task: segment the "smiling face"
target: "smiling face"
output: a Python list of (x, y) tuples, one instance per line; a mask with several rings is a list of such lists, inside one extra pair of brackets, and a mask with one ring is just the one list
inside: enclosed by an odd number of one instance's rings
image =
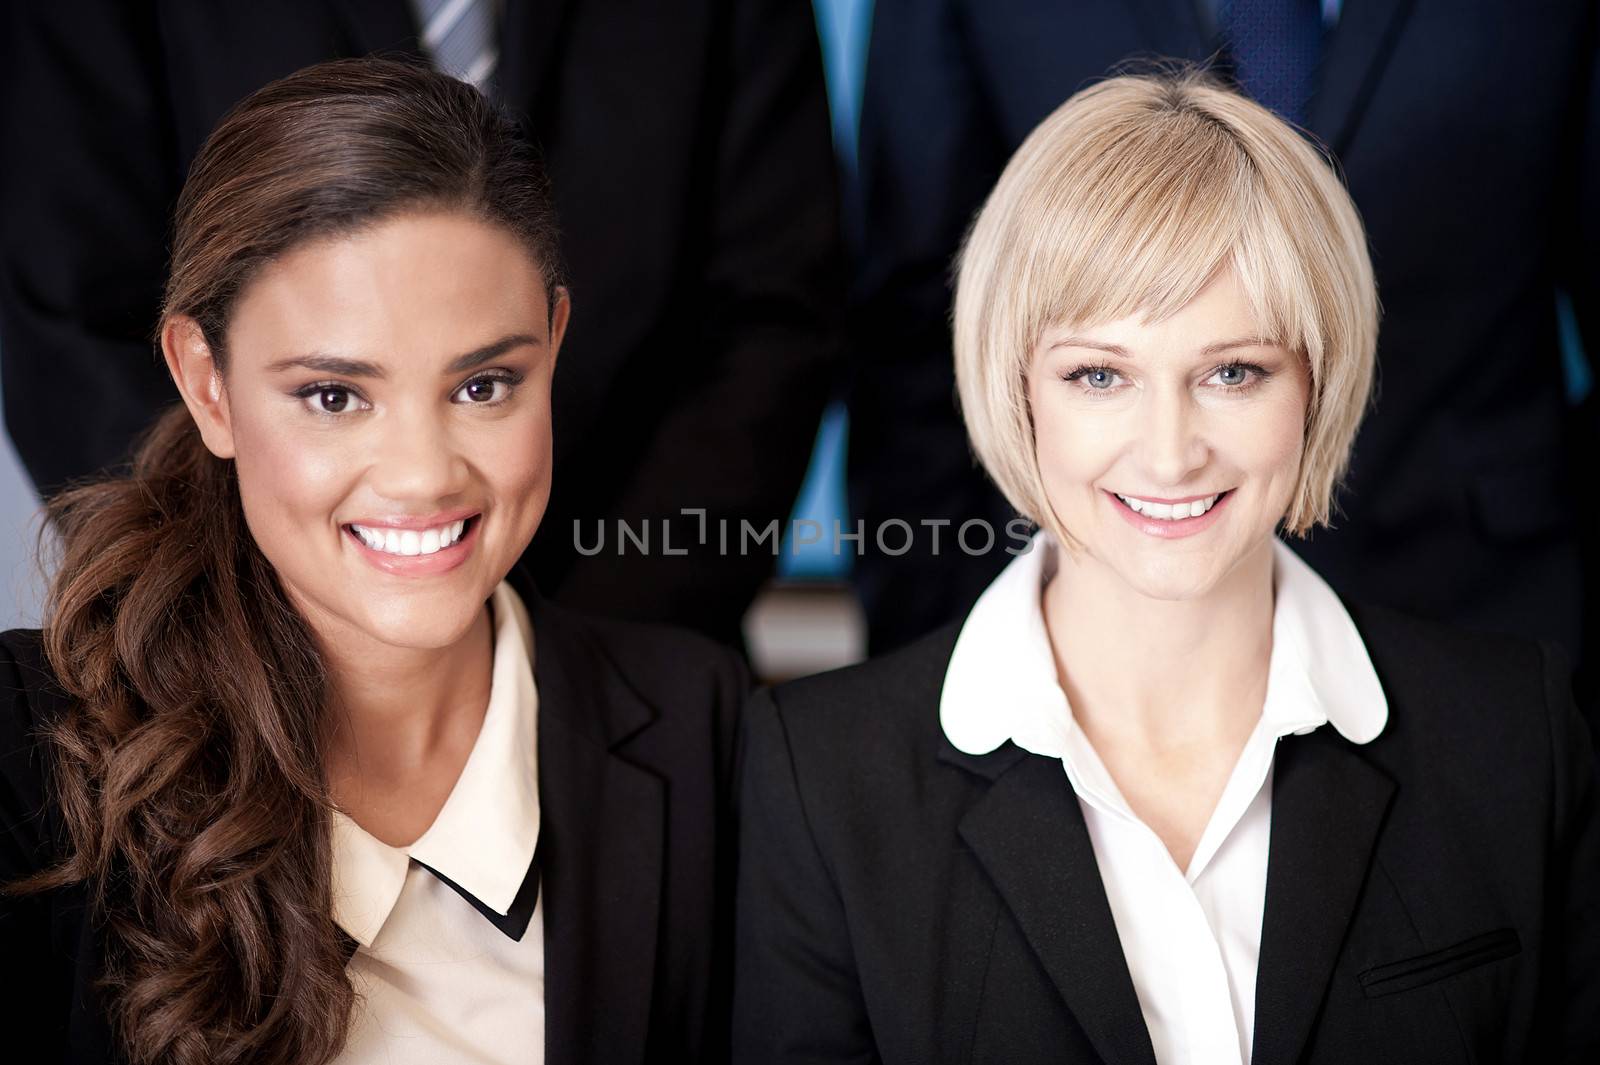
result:
[[(524, 245), (504, 229), (460, 213), (405, 214), (353, 235), (299, 245), (264, 269), (244, 290), (228, 325), (225, 377), (193, 385), (204, 367), (182, 358), (192, 410), (212, 396), (214, 406), (195, 413), (212, 451), (235, 460), (243, 508), (252, 534), (293, 600), (322, 638), (348, 646), (368, 639), (399, 648), (442, 648), (461, 639), (538, 528), (551, 488), (551, 378), (568, 311), (564, 292), (550, 315), (544, 278)], [(193, 329), (168, 344), (181, 348), (199, 343)]]
[(1222, 270), (1191, 302), (1161, 322), (1149, 323), (1136, 316), (1092, 326), (1047, 329), (1032, 358), (1028, 387), (1041, 480), (1055, 517), (1079, 545), (1078, 562), (1108, 571), (1140, 594), (1163, 600), (1197, 599), (1216, 587), (1247, 558), (1261, 557), (1293, 497), (1301, 467), (1309, 385), (1301, 358), (1277, 344), (1260, 342), (1261, 330), (1232, 270)]

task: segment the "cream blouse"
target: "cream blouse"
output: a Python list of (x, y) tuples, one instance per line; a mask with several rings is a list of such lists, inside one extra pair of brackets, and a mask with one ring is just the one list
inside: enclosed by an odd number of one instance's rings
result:
[(536, 742), (537, 696), (533, 671), (533, 635), (526, 608), (504, 581), (493, 592), (494, 645), (491, 690), (481, 730), (456, 783), (432, 825), (409, 847), (391, 847), (376, 839), (344, 814), (335, 812), (333, 878), (335, 919), (359, 946), (347, 967), (360, 998), (352, 1019), (348, 1044), (337, 1065), (434, 1065), (438, 1063), (539, 1063), (544, 1057), (544, 940), (534, 858), (539, 830)]

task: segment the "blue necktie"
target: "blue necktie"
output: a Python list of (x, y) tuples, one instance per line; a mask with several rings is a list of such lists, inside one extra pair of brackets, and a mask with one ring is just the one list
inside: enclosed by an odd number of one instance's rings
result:
[(1220, 14), (1224, 44), (1231, 59), (1239, 86), (1251, 97), (1289, 121), (1303, 126), (1316, 82), (1316, 70), (1322, 47), (1323, 25), (1320, 0), (1223, 0)]

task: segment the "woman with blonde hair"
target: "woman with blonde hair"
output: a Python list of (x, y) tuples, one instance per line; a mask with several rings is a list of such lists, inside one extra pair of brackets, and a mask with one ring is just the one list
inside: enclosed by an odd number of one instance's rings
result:
[(976, 456), (1021, 514), (1042, 529), (958, 624), (864, 666), (784, 686), (758, 698), (746, 719), (735, 1001), (735, 1059), (744, 1062), (1190, 1063), (1592, 1061), (1600, 1047), (1600, 839), (1591, 742), (1570, 701), (1567, 671), (1541, 646), (1455, 631), (1343, 601), (1281, 541), (1326, 525), (1373, 382), (1378, 300), (1360, 219), (1329, 162), (1283, 121), (1200, 72), (1114, 77), (1074, 95), (1024, 142), (976, 219), (960, 257), (953, 324), (961, 403)]
[(182, 399), (154, 426), (127, 475), (70, 489), (48, 506), (61, 546), (42, 630), (0, 635), (0, 961), (11, 975), (0, 1005), (7, 1061), (203, 1065), (713, 1061), (726, 1055), (732, 906), (731, 773), (733, 720), (746, 692), (738, 657), (693, 634), (581, 616), (544, 600), (517, 562), (539, 527), (552, 486), (551, 385), (570, 312), (548, 179), (517, 125), (471, 86), (422, 66), (372, 58), (314, 65), (258, 90), (227, 115), (199, 152), (179, 201), (158, 345)]

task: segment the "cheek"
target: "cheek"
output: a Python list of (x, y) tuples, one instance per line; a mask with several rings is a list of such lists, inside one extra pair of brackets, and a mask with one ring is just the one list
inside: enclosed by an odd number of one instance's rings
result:
[(1033, 401), (1035, 452), (1047, 498), (1059, 513), (1081, 503), (1077, 499), (1084, 489), (1090, 489), (1112, 463), (1119, 449), (1116, 420), (1107, 413), (1072, 409), (1068, 404), (1034, 396)]
[(271, 555), (269, 542), (282, 526), (315, 518), (325, 522), (333, 507), (346, 493), (349, 463), (344, 460), (333, 434), (290, 430), (266, 420), (236, 415), (234, 421), (235, 461), (242, 503), (253, 530)]
[(496, 487), (509, 497), (547, 493), (551, 480), (551, 435), (546, 426), (537, 426), (517, 435), (516, 439), (503, 451), (497, 449), (489, 460), (488, 473)]
[(552, 486), (553, 451), (551, 426), (548, 415), (531, 411), (484, 430), (463, 444), (468, 460), (478, 470), (495, 498), (516, 516), (511, 524), (518, 539), (531, 538), (544, 512)]
[(1229, 433), (1231, 460), (1242, 469), (1250, 470), (1266, 483), (1271, 503), (1286, 506), (1297, 482), (1304, 453), (1305, 425), (1305, 401), (1301, 395), (1287, 394), (1278, 399), (1263, 403), (1247, 417), (1237, 419), (1234, 430)]

